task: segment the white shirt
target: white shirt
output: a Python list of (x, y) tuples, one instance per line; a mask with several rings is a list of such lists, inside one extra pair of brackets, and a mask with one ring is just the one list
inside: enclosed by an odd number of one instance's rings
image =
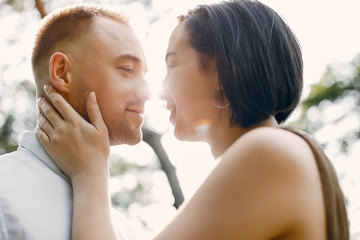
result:
[[(24, 132), (17, 151), (0, 156), (0, 240), (66, 240), (71, 239), (72, 215), (72, 207), (73, 199), (71, 182), (50, 157), (42, 146), (33, 132)], [(116, 224), (119, 228), (118, 233), (121, 240), (132, 240), (136, 238), (129, 226), (123, 218), (118, 216)]]

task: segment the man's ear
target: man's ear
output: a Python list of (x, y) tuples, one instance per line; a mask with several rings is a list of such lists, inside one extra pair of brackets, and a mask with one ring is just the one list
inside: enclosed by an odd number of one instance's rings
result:
[(71, 76), (69, 72), (70, 68), (70, 59), (63, 53), (59, 52), (55, 52), (51, 57), (49, 61), (49, 69), (50, 79), (52, 84), (59, 92), (68, 93), (70, 89), (71, 81)]

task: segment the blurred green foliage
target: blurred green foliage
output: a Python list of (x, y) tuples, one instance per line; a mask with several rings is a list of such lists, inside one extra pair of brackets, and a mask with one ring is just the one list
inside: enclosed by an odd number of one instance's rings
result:
[[(300, 117), (296, 122), (299, 127), (311, 134), (314, 134), (322, 129), (326, 126), (339, 124), (350, 119), (354, 126), (352, 130), (344, 130), (343, 132), (339, 132), (337, 140), (340, 144), (342, 153), (347, 153), (349, 148), (357, 141), (360, 139), (360, 129), (358, 128), (360, 121), (360, 53), (352, 61), (345, 63), (336, 62), (328, 65), (327, 69), (318, 83), (312, 85), (309, 95), (301, 102), (302, 112)], [(325, 146), (329, 143), (325, 141), (321, 143)]]

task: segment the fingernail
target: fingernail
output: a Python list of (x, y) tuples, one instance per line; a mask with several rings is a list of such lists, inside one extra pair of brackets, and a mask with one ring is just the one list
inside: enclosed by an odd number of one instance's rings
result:
[(45, 85), (44, 86), (44, 90), (47, 95), (48, 93), (51, 88), (51, 86), (47, 84)]
[(96, 103), (96, 96), (95, 92), (90, 92), (89, 96), (90, 94), (89, 98), (90, 102), (95, 103)]

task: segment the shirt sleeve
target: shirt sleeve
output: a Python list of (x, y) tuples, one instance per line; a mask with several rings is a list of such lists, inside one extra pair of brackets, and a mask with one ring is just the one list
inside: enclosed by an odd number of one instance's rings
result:
[(0, 207), (0, 240), (9, 240), (8, 235), (8, 233), (5, 219), (1, 206)]

